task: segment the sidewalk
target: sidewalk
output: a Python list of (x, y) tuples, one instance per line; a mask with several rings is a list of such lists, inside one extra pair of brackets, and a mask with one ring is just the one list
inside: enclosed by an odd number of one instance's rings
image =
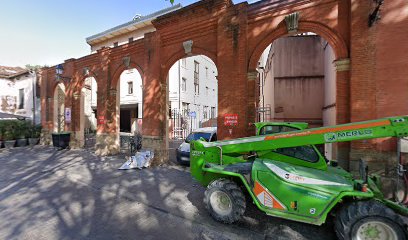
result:
[(268, 217), (256, 209), (252, 204), (248, 206), (244, 218), (235, 224), (228, 225), (215, 222), (205, 209), (202, 200), (205, 189), (192, 180), (188, 169), (172, 164), (162, 167), (139, 170), (116, 170), (126, 160), (120, 157), (109, 157), (101, 158), (85, 150), (68, 150), (56, 151), (51, 147), (35, 146), (37, 147), (15, 148), (10, 150), (0, 149), (0, 205), (0, 239), (178, 239), (334, 239), (335, 235), (330, 224), (320, 227)]

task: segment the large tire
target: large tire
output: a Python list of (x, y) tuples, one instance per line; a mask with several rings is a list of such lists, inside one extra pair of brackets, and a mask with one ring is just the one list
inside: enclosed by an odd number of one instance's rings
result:
[(396, 214), (393, 210), (374, 200), (354, 202), (341, 208), (336, 214), (335, 225), (335, 229), (337, 236), (340, 240), (369, 239), (405, 240), (407, 239), (406, 234), (402, 225), (402, 220), (400, 216)]
[(204, 203), (211, 216), (216, 220), (220, 222), (227, 223), (232, 223), (240, 219), (245, 212), (246, 206), (245, 197), (242, 192), (238, 185), (234, 182), (230, 180), (226, 179), (217, 179), (209, 184), (205, 193), (204, 199)]

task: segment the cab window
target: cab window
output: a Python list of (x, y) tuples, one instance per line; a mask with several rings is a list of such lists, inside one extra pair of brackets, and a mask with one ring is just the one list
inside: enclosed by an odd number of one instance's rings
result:
[(314, 163), (318, 161), (319, 160), (319, 156), (316, 152), (314, 148), (311, 146), (300, 146), (296, 147), (282, 148), (274, 150), (274, 152), (287, 156), (295, 158)]
[(286, 132), (299, 130), (299, 129), (291, 127), (285, 126), (267, 125), (265, 126), (263, 126), (260, 131), (260, 135), (275, 134), (275, 133)]
[(214, 133), (211, 138), (210, 141), (211, 142), (217, 141), (217, 135), (218, 134)]

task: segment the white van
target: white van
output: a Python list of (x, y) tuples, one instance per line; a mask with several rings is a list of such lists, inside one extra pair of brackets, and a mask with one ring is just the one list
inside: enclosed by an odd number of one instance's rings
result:
[(189, 165), (190, 163), (190, 145), (189, 143), (194, 140), (199, 140), (200, 138), (204, 138), (205, 140), (210, 142), (217, 141), (217, 128), (215, 127), (207, 127), (203, 128), (199, 128), (192, 131), (183, 142), (177, 149), (176, 151), (176, 155), (177, 161), (181, 164)]

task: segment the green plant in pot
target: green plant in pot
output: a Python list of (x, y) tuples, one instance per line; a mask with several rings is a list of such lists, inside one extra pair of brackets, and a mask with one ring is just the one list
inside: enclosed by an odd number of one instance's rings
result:
[(15, 146), (15, 141), (16, 143), (15, 138), (14, 131), (11, 130), (13, 129), (10, 129), (5, 131), (3, 136), (4, 140), (3, 143), (4, 143), (4, 147), (7, 148), (11, 148)]
[(4, 140), (4, 132), (1, 128), (0, 131), (0, 148), (4, 148), (3, 142)]
[(29, 123), (25, 121), (20, 121), (16, 123), (16, 130), (15, 128), (16, 136), (16, 146), (20, 147), (25, 146), (27, 146), (27, 139), (28, 135)]
[(29, 144), (31, 145), (35, 145), (39, 143), (40, 136), (41, 132), (41, 125), (33, 125), (30, 127), (29, 136)]

